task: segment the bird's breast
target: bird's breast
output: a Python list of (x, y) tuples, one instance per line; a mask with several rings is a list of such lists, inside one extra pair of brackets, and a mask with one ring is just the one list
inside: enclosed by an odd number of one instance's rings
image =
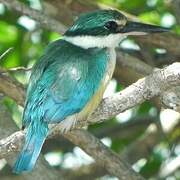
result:
[(79, 120), (83, 119), (83, 120), (85, 119), (96, 109), (103, 97), (104, 92), (112, 77), (114, 70), (116, 62), (116, 54), (114, 49), (110, 49), (108, 50), (109, 58), (110, 58), (107, 65), (106, 70), (103, 77), (99, 87), (91, 99), (86, 105), (81, 112), (76, 115), (76, 119), (80, 119)]

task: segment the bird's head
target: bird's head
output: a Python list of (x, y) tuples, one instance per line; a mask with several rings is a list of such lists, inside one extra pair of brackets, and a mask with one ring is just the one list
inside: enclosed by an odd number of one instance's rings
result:
[(87, 13), (80, 16), (69, 29), (65, 32), (64, 36), (65, 40), (66, 40), (76, 45), (80, 46), (84, 48), (101, 47), (116, 47), (122, 39), (123, 39), (128, 35), (144, 35), (150, 33), (156, 33), (169, 31), (165, 28), (158, 26), (135, 22), (128, 20), (123, 14), (116, 10), (99, 10), (93, 12)]

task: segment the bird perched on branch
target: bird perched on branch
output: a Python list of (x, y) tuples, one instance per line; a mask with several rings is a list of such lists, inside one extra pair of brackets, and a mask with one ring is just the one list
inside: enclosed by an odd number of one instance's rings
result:
[(78, 120), (86, 120), (96, 108), (100, 102), (104, 92), (112, 76), (116, 62), (116, 57), (115, 48), (127, 35), (144, 35), (149, 33), (164, 32), (168, 30), (162, 27), (135, 22), (129, 20), (117, 10), (100, 10), (81, 15), (69, 29), (65, 33), (62, 38), (51, 43), (47, 48), (39, 60), (34, 66), (32, 72), (27, 92), (25, 107), (23, 117), (23, 127), (27, 128), (25, 143), (22, 151), (19, 155), (14, 167), (14, 172), (19, 173), (32, 170), (40, 153), (43, 144), (48, 134), (49, 129), (48, 124), (59, 123), (63, 132), (70, 130)]

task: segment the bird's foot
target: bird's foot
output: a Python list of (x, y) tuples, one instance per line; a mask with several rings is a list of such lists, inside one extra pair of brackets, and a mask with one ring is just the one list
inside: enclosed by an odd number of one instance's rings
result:
[(76, 118), (74, 117), (69, 117), (67, 118), (60, 123), (60, 128), (62, 133), (66, 133), (74, 128), (76, 124)]

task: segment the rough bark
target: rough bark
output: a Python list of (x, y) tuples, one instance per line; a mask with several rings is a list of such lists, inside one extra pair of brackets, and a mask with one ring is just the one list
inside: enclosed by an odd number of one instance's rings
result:
[[(175, 63), (165, 68), (157, 71), (156, 71), (150, 75), (138, 81), (130, 86), (119, 93), (117, 93), (111, 97), (105, 98), (97, 109), (87, 121), (81, 122), (80, 126), (84, 126), (90, 124), (100, 122), (116, 115), (125, 110), (145, 101), (146, 100), (158, 95), (172, 86), (176, 86), (180, 84), (180, 63)], [(0, 155), (4, 154), (9, 155), (13, 151), (18, 151), (22, 142), (22, 136), (24, 135), (21, 131), (11, 135), (11, 136), (1, 140), (0, 143)], [(75, 130), (64, 135), (64, 136), (73, 141), (73, 143), (82, 147), (85, 151), (91, 155), (97, 160), (98, 157), (96, 153), (97, 151), (92, 152), (88, 150), (91, 149), (91, 143), (87, 143), (85, 147), (81, 141), (85, 143), (83, 140), (88, 139), (86, 131), (80, 130)], [(101, 144), (95, 144), (96, 141), (94, 141), (93, 146), (95, 147), (99, 147), (99, 152), (106, 152), (111, 154), (111, 151), (107, 152), (107, 148), (106, 148)], [(59, 127), (57, 125), (53, 130), (52, 134), (60, 133)], [(113, 171), (112, 174), (119, 177), (121, 172)], [(106, 167), (108, 172), (113, 170), (109, 167)], [(91, 135), (89, 133), (89, 138), (92, 139)], [(18, 134), (19, 139), (15, 138)], [(104, 164), (108, 163), (105, 160)], [(101, 163), (104, 161), (101, 159)]]

